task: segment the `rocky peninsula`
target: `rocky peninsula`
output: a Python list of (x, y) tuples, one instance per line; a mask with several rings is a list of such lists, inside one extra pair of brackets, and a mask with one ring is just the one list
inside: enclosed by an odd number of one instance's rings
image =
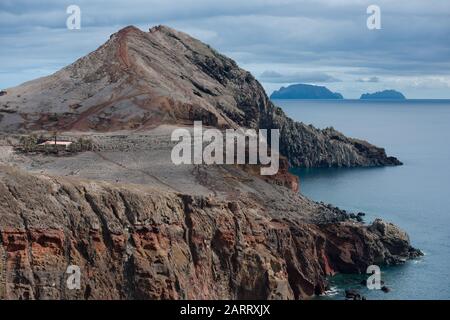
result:
[[(409, 237), (396, 226), (378, 219), (368, 226), (352, 215), (332, 206), (311, 201), (299, 193), (300, 181), (288, 171), (290, 165), (309, 167), (398, 165), (401, 161), (386, 155), (383, 149), (364, 141), (346, 137), (334, 129), (320, 130), (292, 120), (270, 101), (261, 86), (250, 73), (239, 68), (235, 62), (188, 35), (165, 26), (157, 26), (145, 32), (133, 27), (127, 27), (114, 34), (98, 49), (52, 75), (6, 90), (0, 100), (0, 193), (0, 299), (304, 299), (324, 292), (327, 287), (327, 276), (339, 273), (363, 273), (370, 264), (388, 265), (402, 263), (421, 254), (410, 245)], [(276, 176), (259, 176), (259, 165), (174, 165), (170, 160), (170, 133), (176, 128), (190, 128), (194, 120), (200, 120), (207, 126), (223, 129), (240, 127), (280, 129), (281, 168)], [(93, 147), (82, 152), (50, 154), (26, 151), (22, 144), (31, 134), (47, 135), (53, 132), (65, 140), (89, 139)], [(81, 269), (81, 288), (70, 291), (66, 285), (66, 268), (74, 264)]]

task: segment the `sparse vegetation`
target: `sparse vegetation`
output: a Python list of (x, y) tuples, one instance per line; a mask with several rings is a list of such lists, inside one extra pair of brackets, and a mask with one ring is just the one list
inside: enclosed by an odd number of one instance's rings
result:
[[(66, 155), (78, 153), (80, 152), (91, 151), (94, 149), (94, 144), (91, 139), (82, 137), (78, 138), (75, 142), (66, 140), (63, 142), (68, 142), (71, 144), (57, 144), (62, 140), (58, 140), (58, 136), (57, 132), (53, 132), (51, 136), (47, 136), (43, 135), (38, 136), (35, 134), (21, 136), (19, 139), (19, 145), (16, 146), (16, 151), (24, 153), (40, 153), (49, 154)], [(44, 143), (49, 142), (46, 144)]]
[(71, 144), (68, 149), (69, 149), (69, 152), (76, 153), (78, 152), (91, 151), (93, 150), (93, 143), (91, 139), (85, 138), (80, 137), (77, 141)]
[(37, 136), (33, 134), (34, 135), (24, 136), (20, 137), (20, 141), (21, 151), (28, 153), (36, 151), (38, 144), (38, 140)]

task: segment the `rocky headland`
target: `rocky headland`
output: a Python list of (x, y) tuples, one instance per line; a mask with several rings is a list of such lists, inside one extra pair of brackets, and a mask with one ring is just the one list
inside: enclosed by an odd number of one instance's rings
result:
[(220, 128), (278, 128), (281, 132), (280, 149), (293, 166), (310, 167), (338, 167), (395, 165), (402, 164), (397, 159), (387, 156), (384, 150), (364, 141), (348, 138), (333, 129), (321, 130), (292, 120), (270, 101), (261, 85), (250, 73), (238, 67), (234, 61), (222, 55), (207, 45), (183, 33), (164, 26), (157, 26), (145, 32), (130, 26), (112, 35), (106, 43), (93, 52), (50, 76), (31, 81), (14, 88), (7, 89), (7, 94), (0, 97), (0, 131), (13, 132), (24, 132), (40, 130), (111, 132), (121, 130), (146, 130), (162, 124), (190, 125), (193, 120), (202, 120), (204, 124)]
[[(378, 219), (366, 226), (360, 216), (349, 214), (334, 207), (309, 200), (298, 192), (301, 187), (298, 178), (289, 173), (289, 165), (308, 167), (398, 165), (399, 161), (367, 142), (346, 137), (334, 129), (321, 130), (291, 120), (269, 100), (261, 86), (251, 74), (239, 68), (235, 62), (190, 36), (164, 26), (159, 26), (144, 32), (134, 27), (123, 28), (97, 50), (54, 74), (5, 91), (0, 100), (0, 183), (0, 299), (304, 299), (324, 292), (327, 287), (327, 276), (337, 273), (364, 273), (369, 264), (385, 265), (398, 264), (421, 254), (411, 246), (407, 234), (391, 224)], [(194, 120), (202, 120), (205, 125), (221, 129), (242, 127), (253, 128), (279, 128), (281, 132), (280, 151), (283, 156), (279, 173), (271, 177), (260, 177), (257, 165), (172, 165), (170, 133), (176, 128), (191, 126)], [(55, 131), (66, 140), (89, 138), (95, 146), (91, 150), (67, 155), (17, 152), (22, 137), (31, 133), (44, 134)], [(81, 289), (71, 290), (66, 285), (68, 265), (77, 265), (81, 271)]]

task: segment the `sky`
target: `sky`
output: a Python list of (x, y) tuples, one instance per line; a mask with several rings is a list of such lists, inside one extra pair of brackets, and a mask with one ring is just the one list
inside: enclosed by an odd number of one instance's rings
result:
[[(251, 72), (262, 83), (268, 94), (281, 87), (296, 83), (306, 83), (326, 86), (333, 91), (342, 93), (345, 98), (358, 98), (363, 93), (391, 89), (399, 90), (409, 98), (450, 98), (450, 0), (244, 0), (217, 1), (213, 0), (159, 0), (129, 0), (125, 1), (111, 0), (0, 0), (0, 89), (14, 86), (26, 81), (52, 73), (94, 50), (108, 39), (111, 34), (128, 25), (134, 25), (146, 31), (154, 25), (163, 24), (188, 33), (235, 60), (243, 68)], [(81, 10), (81, 30), (69, 30), (65, 22), (69, 16), (66, 12), (68, 5), (78, 5)], [(366, 13), (368, 6), (374, 4), (379, 7), (381, 29), (369, 29), (366, 23), (371, 14)]]

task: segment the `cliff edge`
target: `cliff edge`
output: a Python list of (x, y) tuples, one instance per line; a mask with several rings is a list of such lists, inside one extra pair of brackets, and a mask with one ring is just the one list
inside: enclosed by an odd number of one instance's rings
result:
[[(417, 251), (410, 246), (408, 236), (394, 225), (378, 220), (368, 227), (349, 219), (341, 212), (333, 211), (304, 199), (296, 199), (303, 204), (295, 209), (277, 209), (249, 194), (232, 201), (163, 191), (140, 185), (123, 185), (104, 182), (30, 174), (7, 167), (0, 167), (0, 244), (1, 269), (0, 298), (5, 299), (299, 299), (322, 293), (327, 287), (326, 276), (337, 272), (363, 273), (370, 264), (397, 264), (417, 255)], [(69, 265), (79, 266), (81, 285), (80, 290), (71, 290), (66, 286), (67, 277), (66, 270)]]

